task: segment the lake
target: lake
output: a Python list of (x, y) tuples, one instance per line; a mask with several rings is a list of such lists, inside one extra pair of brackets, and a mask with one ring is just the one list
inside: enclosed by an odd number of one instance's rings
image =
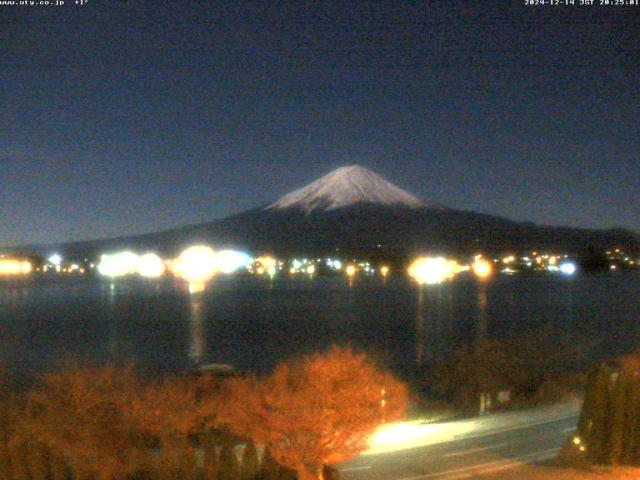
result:
[(271, 280), (251, 277), (219, 277), (210, 282), (203, 292), (190, 294), (185, 284), (167, 278), (158, 282), (124, 278), (113, 283), (97, 278), (38, 278), (0, 281), (0, 358), (14, 372), (29, 376), (57, 365), (64, 358), (131, 360), (149, 373), (175, 372), (210, 363), (227, 363), (241, 369), (265, 372), (290, 355), (318, 350), (333, 343), (350, 344), (365, 351), (400, 373), (410, 373), (435, 361), (446, 359), (453, 347), (470, 343), (483, 336), (498, 338), (545, 330), (558, 341), (572, 334), (595, 340), (590, 354), (593, 359), (624, 353), (640, 347), (640, 275), (635, 273), (580, 275), (570, 278), (548, 275), (497, 276), (484, 284), (464, 275), (449, 283), (421, 289), (403, 276), (356, 278), (350, 288), (346, 278), (330, 277)]

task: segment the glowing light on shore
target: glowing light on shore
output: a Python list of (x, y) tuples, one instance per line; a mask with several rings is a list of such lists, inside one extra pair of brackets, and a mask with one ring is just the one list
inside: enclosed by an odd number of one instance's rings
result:
[(30, 262), (21, 260), (13, 259), (2, 259), (0, 262), (0, 275), (12, 275), (29, 274), (32, 270), (32, 266)]
[(448, 260), (442, 257), (421, 257), (413, 262), (408, 271), (409, 275), (422, 285), (431, 285), (441, 283), (453, 277), (458, 273), (464, 269), (456, 262), (452, 260)]
[(164, 261), (157, 255), (153, 253), (147, 253), (139, 257), (137, 268), (138, 273), (142, 276), (146, 278), (157, 278), (163, 275), (166, 269)]
[(355, 275), (356, 271), (356, 267), (353, 265), (348, 265), (346, 268), (346, 273), (349, 277), (353, 277)]
[(309, 265), (306, 270), (306, 271), (309, 275), (313, 275), (315, 272), (315, 266), (313, 265)]
[(50, 264), (56, 267), (60, 267), (62, 262), (62, 256), (59, 254), (52, 254), (47, 260)]
[(563, 262), (559, 267), (560, 272), (566, 275), (574, 275), (577, 269), (576, 265), (572, 262)]
[(515, 256), (511, 255), (507, 256), (505, 256), (502, 260), (502, 261), (504, 264), (508, 264), (512, 263), (516, 260)]
[(475, 275), (480, 279), (485, 279), (489, 277), (492, 273), (493, 269), (491, 263), (484, 259), (480, 258), (476, 258), (476, 259), (472, 265), (472, 270)]
[(173, 273), (191, 284), (200, 284), (205, 282), (212, 278), (218, 272), (216, 254), (209, 246), (197, 245), (188, 248), (182, 252), (179, 256), (172, 264), (172, 269)]
[(277, 272), (278, 268), (278, 264), (277, 260), (273, 257), (269, 255), (263, 255), (255, 259), (254, 265), (255, 271), (258, 275), (268, 274), (269, 276), (273, 278)]
[(383, 266), (380, 268), (380, 272), (383, 277), (386, 277), (389, 273), (389, 267), (387, 266)]
[(112, 254), (103, 254), (97, 267), (98, 271), (101, 275), (112, 277), (118, 277), (133, 273), (137, 271), (139, 256), (131, 251), (123, 251)]
[(253, 259), (247, 254), (243, 252), (231, 250), (222, 250), (215, 254), (217, 268), (221, 273), (230, 274), (240, 269), (249, 267)]

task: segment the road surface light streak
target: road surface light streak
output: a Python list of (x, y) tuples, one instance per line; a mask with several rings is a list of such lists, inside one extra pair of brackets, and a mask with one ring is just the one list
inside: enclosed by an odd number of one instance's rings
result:
[(183, 251), (177, 259), (173, 263), (173, 273), (192, 284), (196, 284), (205, 282), (212, 278), (217, 273), (216, 254), (210, 247), (200, 245), (190, 247)]
[(420, 285), (431, 285), (441, 283), (446, 280), (452, 278), (461, 271), (461, 267), (455, 261), (447, 260), (442, 257), (422, 257), (413, 262), (409, 269), (409, 275), (415, 279)]
[(476, 421), (468, 421), (441, 423), (425, 423), (421, 420), (382, 424), (368, 439), (368, 450), (363, 453), (365, 455), (389, 453), (411, 448), (451, 441), (460, 436), (472, 431), (476, 428)]
[(27, 274), (32, 271), (32, 267), (30, 262), (12, 259), (4, 259), (0, 261), (0, 275), (8, 275)]
[(491, 275), (492, 271), (492, 265), (488, 261), (481, 258), (477, 258), (473, 264), (472, 267), (473, 272), (478, 278), (482, 279), (486, 279)]
[(137, 269), (138, 273), (142, 276), (146, 278), (157, 278), (163, 275), (166, 268), (164, 263), (162, 259), (157, 255), (153, 253), (146, 253), (140, 257), (138, 262)]
[(139, 259), (138, 255), (130, 251), (124, 251), (113, 254), (105, 254), (101, 256), (101, 259), (97, 267), (100, 274), (111, 277), (118, 277), (133, 273), (137, 270)]

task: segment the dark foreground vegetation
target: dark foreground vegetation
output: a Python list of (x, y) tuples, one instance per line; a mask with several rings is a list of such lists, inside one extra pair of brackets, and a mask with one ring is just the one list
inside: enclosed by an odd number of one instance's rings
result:
[(542, 332), (497, 340), (484, 338), (471, 345), (457, 348), (446, 361), (435, 363), (415, 388), (423, 393), (420, 397), (428, 399), (427, 404), (445, 406), (452, 415), (472, 415), (503, 409), (534, 406), (556, 402), (582, 395), (587, 372), (591, 363), (590, 356), (597, 342), (572, 335), (567, 335), (561, 338), (556, 334)]
[(584, 402), (576, 433), (567, 443), (563, 449), (561, 459), (579, 466), (588, 464), (640, 466), (640, 351), (629, 355), (605, 361), (593, 367), (588, 376)]
[(371, 363), (365, 356), (343, 348), (333, 347), (327, 352), (305, 356), (279, 365), (270, 376), (259, 379), (249, 375), (226, 377), (204, 373), (168, 378), (155, 382), (143, 381), (131, 367), (111, 365), (96, 367), (68, 364), (60, 371), (43, 375), (41, 381), (27, 392), (18, 395), (6, 377), (2, 380), (0, 403), (0, 479), (7, 480), (173, 480), (325, 479), (336, 478), (336, 471), (327, 466), (350, 459), (366, 448), (366, 439), (379, 424), (402, 417), (406, 405), (407, 393), (403, 384)]

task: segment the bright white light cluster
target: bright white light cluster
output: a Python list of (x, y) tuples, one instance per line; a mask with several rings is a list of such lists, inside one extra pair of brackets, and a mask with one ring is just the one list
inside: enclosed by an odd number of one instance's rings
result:
[(157, 255), (153, 253), (147, 253), (141, 256), (138, 259), (137, 271), (140, 275), (146, 278), (157, 278), (161, 276), (165, 273), (166, 267), (164, 261)]
[(50, 256), (49, 257), (47, 261), (52, 265), (55, 267), (60, 267), (62, 262), (62, 256), (59, 254), (54, 254)]
[(266, 274), (273, 278), (279, 270), (282, 270), (283, 266), (283, 262), (277, 260), (273, 257), (269, 255), (262, 255), (254, 260), (250, 270), (253, 273), (260, 275)]
[(230, 274), (243, 268), (247, 268), (252, 262), (252, 258), (246, 253), (232, 250), (223, 250), (215, 253), (217, 267), (220, 272), (226, 274)]
[(374, 268), (372, 268), (370, 263), (368, 262), (361, 262), (359, 263), (358, 264), (359, 269), (363, 272), (368, 275), (373, 275), (375, 272)]
[(136, 273), (147, 278), (157, 278), (164, 274), (166, 268), (163, 260), (157, 255), (153, 253), (147, 253), (140, 255), (130, 251), (124, 251), (111, 254), (103, 254), (100, 261), (97, 266), (98, 272), (102, 275), (114, 278)]
[[(316, 260), (312, 259), (302, 258), (304, 259), (293, 259), (290, 264), (289, 273), (291, 274), (304, 273), (312, 275), (317, 271), (316, 262), (321, 262), (321, 258)], [(331, 268), (335, 268), (333, 261), (327, 259), (326, 264)]]
[(456, 261), (446, 259), (442, 257), (423, 257), (416, 259), (409, 269), (409, 275), (415, 279), (420, 285), (431, 285), (440, 283), (452, 278), (458, 273), (464, 270)]
[(249, 267), (253, 259), (246, 253), (233, 250), (222, 250), (217, 252), (205, 245), (195, 245), (184, 250), (176, 259), (171, 262), (171, 271), (176, 275), (191, 283), (203, 283), (219, 273), (230, 274), (240, 269)]
[(209, 246), (198, 245), (187, 248), (171, 264), (171, 269), (173, 273), (190, 283), (199, 283), (207, 281), (211, 278), (219, 271), (217, 263), (216, 253)]
[(572, 275), (576, 273), (577, 268), (574, 262), (564, 262), (562, 263), (561, 263), (559, 268), (560, 272), (566, 275)]
[(328, 258), (326, 261), (327, 266), (331, 269), (338, 271), (342, 269), (342, 264), (341, 260)]
[[(172, 273), (192, 283), (207, 281), (217, 273), (232, 273), (241, 268), (248, 266), (252, 260), (250, 256), (245, 253), (231, 250), (224, 250), (216, 252), (208, 246), (196, 245), (186, 249), (174, 260), (167, 262)], [(114, 278), (136, 273), (146, 278), (158, 278), (165, 273), (167, 266), (164, 260), (154, 253), (147, 253), (140, 255), (130, 251), (123, 251), (115, 253), (102, 255), (97, 268), (100, 274)]]
[(111, 277), (118, 277), (134, 273), (137, 271), (139, 256), (131, 251), (125, 251), (112, 254), (103, 254), (97, 268), (100, 274)]

